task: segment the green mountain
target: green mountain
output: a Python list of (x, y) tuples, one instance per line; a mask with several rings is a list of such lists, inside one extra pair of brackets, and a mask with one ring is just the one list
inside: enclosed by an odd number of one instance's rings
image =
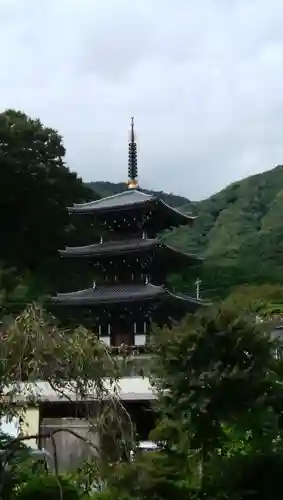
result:
[[(202, 273), (204, 292), (207, 297), (224, 296), (236, 286), (242, 284), (283, 283), (283, 166), (279, 166), (271, 170), (234, 183), (207, 199), (199, 202), (192, 202), (181, 197), (166, 193), (158, 193), (167, 203), (184, 211), (197, 213), (198, 217), (192, 228), (180, 228), (165, 236), (176, 246), (184, 250), (202, 254), (205, 258)], [(121, 191), (126, 188), (124, 184), (104, 183), (99, 182), (89, 184), (101, 196), (110, 195)], [(190, 285), (188, 275), (178, 279), (186, 290)]]

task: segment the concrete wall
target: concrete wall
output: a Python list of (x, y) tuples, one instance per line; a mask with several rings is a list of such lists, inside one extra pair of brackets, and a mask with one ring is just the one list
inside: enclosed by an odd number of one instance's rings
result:
[[(75, 468), (83, 460), (93, 457), (97, 452), (82, 440), (67, 432), (57, 432), (54, 436), (56, 450), (59, 470), (64, 471)], [(86, 420), (75, 418), (46, 418), (41, 422), (40, 431), (41, 434), (52, 431), (56, 429), (69, 429), (74, 431), (84, 439), (99, 447), (99, 437), (95, 428)], [(41, 442), (41, 446), (47, 450), (54, 457), (54, 447), (50, 438), (46, 438)]]
[[(18, 416), (12, 419), (8, 419), (4, 417), (1, 418), (1, 431), (15, 438), (21, 434), (24, 436), (33, 435), (37, 435), (39, 431), (39, 409), (35, 407), (30, 407), (24, 410), (18, 407)], [(37, 450), (37, 439), (33, 438), (25, 441), (25, 444)]]
[[(39, 409), (36, 407), (28, 407), (25, 411), (21, 416), (21, 421), (20, 428), (21, 432), (24, 436), (35, 435), (39, 434)], [(25, 442), (26, 445), (31, 447), (37, 450), (38, 446), (37, 439), (33, 438), (26, 441)]]

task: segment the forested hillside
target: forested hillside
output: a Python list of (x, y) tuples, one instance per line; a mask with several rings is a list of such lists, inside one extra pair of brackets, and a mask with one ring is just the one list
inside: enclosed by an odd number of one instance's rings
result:
[[(178, 207), (183, 211), (196, 213), (198, 217), (192, 228), (181, 228), (168, 235), (169, 240), (181, 249), (202, 254), (205, 258), (202, 275), (203, 280), (204, 292), (208, 296), (226, 295), (236, 285), (247, 283), (253, 284), (260, 283), (283, 283), (283, 222), (282, 218), (283, 208), (283, 166), (278, 166), (272, 170), (253, 176), (232, 184), (220, 192), (201, 202), (192, 202), (167, 194), (164, 198), (166, 202)], [(120, 185), (107, 183), (107, 195), (116, 192), (121, 189)], [(93, 186), (99, 194), (103, 194), (99, 187), (104, 183), (94, 183)], [(186, 288), (187, 277), (183, 279), (183, 284)]]

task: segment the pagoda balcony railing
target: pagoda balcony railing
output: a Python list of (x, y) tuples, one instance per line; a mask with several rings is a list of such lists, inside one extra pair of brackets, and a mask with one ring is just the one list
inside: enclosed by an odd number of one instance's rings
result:
[[(113, 356), (113, 361), (117, 370), (117, 374), (119, 378), (130, 377), (149, 377), (152, 361), (152, 355), (148, 353), (149, 354), (145, 354), (133, 355), (129, 354), (125, 356), (117, 355)], [(53, 373), (52, 364), (47, 367), (41, 370), (36, 378), (37, 379), (43, 381), (47, 381), (52, 379)], [(31, 381), (29, 371), (27, 367), (23, 366), (20, 379), (19, 381), (23, 382), (27, 382)], [(112, 362), (109, 368), (109, 376), (108, 373), (107, 366), (105, 366), (105, 377), (110, 376), (113, 372), (113, 367)], [(68, 380), (63, 375), (61, 380)]]
[(118, 372), (120, 377), (148, 377), (150, 373), (152, 361), (152, 354), (148, 353), (140, 354), (133, 354), (129, 353), (122, 356), (119, 354), (114, 355), (113, 351), (111, 355), (115, 356), (115, 361), (117, 366)]
[(124, 357), (128, 355), (134, 356), (148, 354), (152, 353), (152, 346), (146, 343), (147, 344), (141, 345), (130, 345), (122, 344), (118, 346), (112, 345), (107, 347), (109, 351), (112, 356), (119, 356), (119, 355)]

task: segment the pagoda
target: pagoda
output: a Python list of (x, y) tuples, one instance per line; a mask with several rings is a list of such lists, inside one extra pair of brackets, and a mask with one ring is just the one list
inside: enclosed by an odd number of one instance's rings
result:
[(126, 190), (118, 194), (82, 204), (76, 204), (68, 209), (71, 215), (88, 217), (91, 224), (95, 226), (97, 241), (90, 245), (66, 248), (60, 252), (63, 258), (82, 260), (90, 265), (89, 287), (82, 290), (58, 294), (52, 298), (52, 304), (64, 309), (66, 316), (83, 318), (82, 322), (98, 334), (100, 339), (109, 346), (145, 346), (153, 323), (161, 326), (180, 319), (187, 313), (194, 312), (203, 304), (201, 300), (182, 294), (174, 293), (168, 285), (167, 278), (172, 273), (180, 272), (189, 266), (196, 266), (200, 264), (201, 259), (191, 254), (181, 252), (166, 244), (160, 235), (164, 230), (192, 224), (195, 217), (184, 214), (168, 205), (158, 196), (144, 192), (139, 187), (138, 179), (137, 148), (133, 117), (130, 131), (128, 159), (128, 181)]

